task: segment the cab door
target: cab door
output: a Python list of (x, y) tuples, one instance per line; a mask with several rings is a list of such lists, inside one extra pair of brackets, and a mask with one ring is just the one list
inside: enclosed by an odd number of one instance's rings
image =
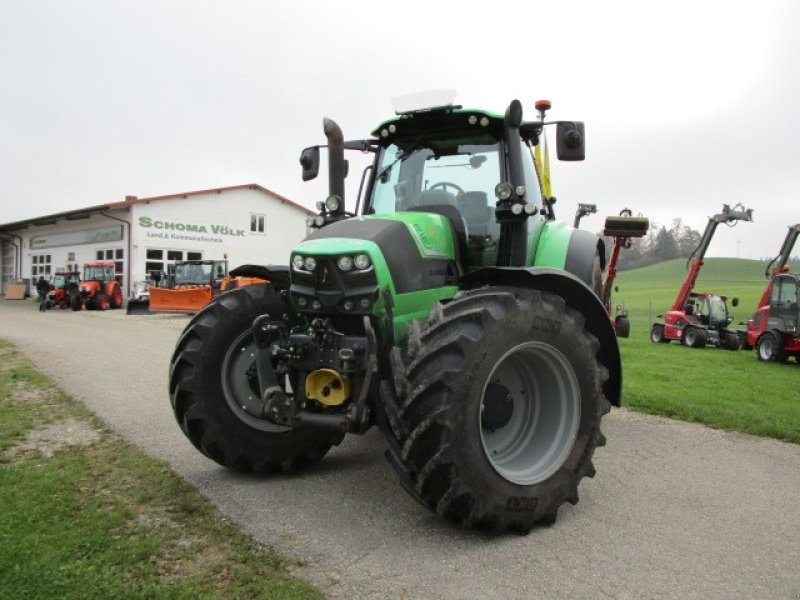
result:
[(776, 321), (774, 326), (788, 333), (798, 333), (798, 286), (797, 277), (790, 275), (784, 276), (778, 276), (773, 283), (770, 305), (770, 326), (773, 326), (773, 319)]

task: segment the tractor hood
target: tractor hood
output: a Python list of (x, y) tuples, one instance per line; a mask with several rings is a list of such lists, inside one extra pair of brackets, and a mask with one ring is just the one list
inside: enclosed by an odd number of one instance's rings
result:
[(92, 296), (97, 293), (101, 285), (98, 281), (94, 280), (90, 280), (88, 281), (82, 281), (79, 285), (79, 290), (81, 294), (85, 295)]
[(382, 301), (379, 290), (388, 290), (393, 296), (456, 285), (459, 274), (455, 234), (451, 221), (443, 215), (424, 212), (406, 212), (353, 218), (331, 224), (312, 234), (293, 250), (291, 258), (291, 296), (296, 308), (304, 312), (322, 312), (326, 314), (374, 314)]

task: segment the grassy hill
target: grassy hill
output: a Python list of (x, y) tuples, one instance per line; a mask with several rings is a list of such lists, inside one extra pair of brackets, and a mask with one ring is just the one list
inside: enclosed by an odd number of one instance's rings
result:
[[(800, 367), (793, 359), (784, 364), (758, 362), (753, 351), (731, 352), (710, 347), (703, 349), (688, 348), (677, 343), (653, 344), (649, 339), (650, 326), (671, 306), (686, 275), (685, 260), (673, 260), (643, 268), (619, 273), (615, 282), (620, 290), (612, 295), (612, 305), (625, 305), (631, 320), (631, 337), (619, 340), (624, 372), (623, 405), (639, 410), (706, 424), (715, 427), (768, 436), (800, 443), (800, 402), (796, 396), (800, 385)], [(707, 260), (698, 278), (697, 289), (740, 298), (739, 307), (728, 307), (734, 317), (732, 328), (741, 329), (754, 310), (767, 282), (764, 276), (765, 263), (761, 261), (721, 258)]]

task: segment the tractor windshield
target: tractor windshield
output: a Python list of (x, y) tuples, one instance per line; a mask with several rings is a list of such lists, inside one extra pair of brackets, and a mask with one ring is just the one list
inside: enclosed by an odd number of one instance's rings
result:
[(502, 144), (488, 137), (481, 140), (464, 140), (462, 144), (457, 140), (415, 140), (407, 144), (401, 142), (393, 143), (382, 149), (378, 158), (375, 181), (369, 205), (371, 213), (389, 213), (445, 206), (454, 207), (463, 219), (466, 231), (467, 245), (472, 256), (472, 264), (495, 264), (500, 227), (494, 216), (495, 199), (494, 188), (503, 178), (502, 168), (503, 162)]
[(56, 288), (61, 288), (65, 287), (66, 283), (66, 279), (64, 275), (56, 274), (53, 281), (53, 286)]
[(214, 265), (210, 263), (202, 264), (194, 264), (187, 263), (183, 264), (177, 264), (175, 268), (174, 281), (175, 285), (207, 285), (211, 283), (214, 269)]
[(106, 281), (112, 279), (114, 275), (112, 270), (110, 267), (88, 266), (84, 268), (84, 274), (83, 278), (85, 281), (96, 280)]

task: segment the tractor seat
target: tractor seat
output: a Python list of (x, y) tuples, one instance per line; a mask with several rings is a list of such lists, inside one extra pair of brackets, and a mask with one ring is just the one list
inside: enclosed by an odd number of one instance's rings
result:
[(421, 206), (441, 205), (446, 206), (456, 206), (456, 197), (452, 194), (443, 189), (438, 188), (436, 189), (420, 191), (418, 204)]
[(488, 204), (488, 197), (487, 193), (478, 191), (465, 192), (465, 197), (459, 208), (462, 215), (466, 223), (469, 234), (485, 236), (488, 232), (488, 228), (492, 218), (494, 211)]

